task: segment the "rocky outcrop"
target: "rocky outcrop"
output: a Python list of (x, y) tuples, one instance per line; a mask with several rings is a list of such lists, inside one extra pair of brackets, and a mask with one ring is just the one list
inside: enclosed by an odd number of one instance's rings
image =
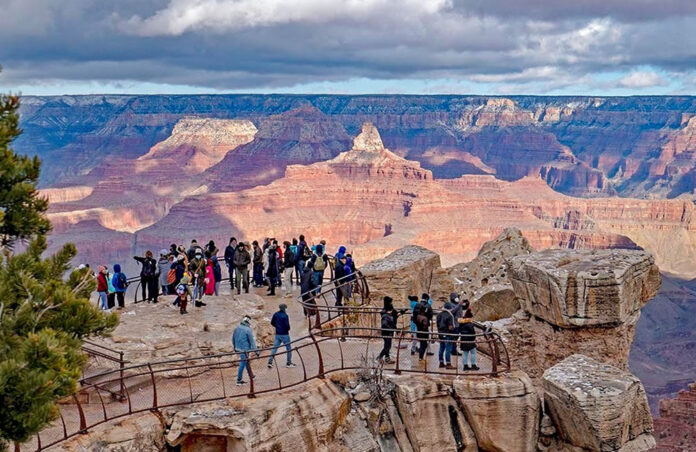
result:
[(561, 438), (572, 445), (585, 449), (599, 451), (643, 451), (654, 447), (655, 443), (652, 433), (653, 427), (646, 396), (640, 381), (631, 374), (609, 365), (603, 364), (581, 355), (572, 355), (544, 372), (543, 381), (545, 404)]
[(52, 452), (72, 452), (76, 451), (87, 452), (166, 452), (165, 427), (161, 419), (157, 414), (147, 412), (126, 417), (112, 424), (102, 425), (84, 434), (78, 435), (56, 446), (46, 449)]
[(696, 382), (688, 385), (687, 389), (681, 390), (674, 399), (664, 399), (659, 402), (659, 417), (654, 420), (655, 435), (657, 442), (656, 452), (684, 452), (696, 449)]
[(524, 302), (524, 309), (530, 314), (551, 324), (562, 328), (608, 326), (620, 325), (631, 320), (647, 302), (655, 296), (661, 284), (661, 276), (652, 256), (642, 251), (616, 250), (578, 251), (570, 252), (566, 250), (545, 250), (528, 256), (519, 256), (511, 259), (510, 277), (514, 290)]
[(480, 377), (457, 379), (453, 382), (454, 395), (462, 408), (478, 442), (480, 449), (488, 451), (536, 451), (537, 445), (540, 410), (538, 395), (529, 377), (523, 372), (513, 372), (496, 378)]
[(396, 306), (408, 306), (408, 295), (414, 295), (420, 297), (422, 293), (429, 293), (433, 287), (433, 280), (437, 283), (441, 269), (440, 259), (438, 254), (425, 248), (417, 246), (408, 246), (395, 251), (385, 258), (372, 261), (361, 267), (361, 271), (368, 280), (372, 298), (377, 303), (381, 303), (382, 298), (387, 295), (393, 298)]
[(507, 228), (495, 239), (483, 244), (476, 258), (469, 262), (453, 266), (448, 269), (448, 275), (454, 279), (456, 291), (464, 298), (469, 300), (476, 320), (482, 321), (489, 320), (496, 320), (509, 317), (521, 308), (509, 278), (509, 259), (514, 256), (530, 254), (533, 250), (528, 241), (522, 234), (520, 230), (515, 228)]

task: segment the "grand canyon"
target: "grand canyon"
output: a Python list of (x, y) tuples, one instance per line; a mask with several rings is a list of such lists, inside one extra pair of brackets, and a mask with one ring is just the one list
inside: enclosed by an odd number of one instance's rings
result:
[[(480, 264), (484, 244), (507, 234), (527, 239), (526, 252), (551, 248), (578, 250), (617, 249), (649, 252), (662, 273), (661, 289), (639, 314), (606, 327), (607, 337), (629, 337), (617, 358), (621, 369), (630, 345), (629, 369), (642, 381), (657, 425), (664, 430), (684, 428), (683, 413), (693, 409), (693, 383), (696, 376), (696, 263), (696, 97), (604, 97), (354, 96), (222, 95), (218, 96), (74, 96), (22, 98), (21, 123), (25, 133), (14, 143), (16, 151), (41, 157), (43, 164), (41, 191), (50, 200), (51, 250), (67, 242), (77, 243), (81, 264), (125, 264), (130, 276), (138, 271), (131, 256), (196, 239), (225, 244), (230, 236), (251, 240), (272, 236), (284, 239), (304, 234), (312, 241), (327, 240), (330, 252), (345, 244), (361, 265), (407, 247), (421, 247), (436, 252), (458, 291), (473, 293), (489, 284), (490, 273), (505, 274), (500, 264)], [(543, 315), (529, 308), (524, 326), (552, 335)], [(474, 267), (482, 271), (475, 281), (465, 279)]]

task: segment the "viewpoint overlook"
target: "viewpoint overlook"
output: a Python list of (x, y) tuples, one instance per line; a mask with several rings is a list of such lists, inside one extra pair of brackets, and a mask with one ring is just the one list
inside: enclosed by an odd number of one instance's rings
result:
[[(114, 334), (85, 346), (90, 359), (77, 396), (60, 404), (61, 418), (20, 450), (183, 450), (317, 450), (600, 451), (687, 450), (693, 442), (696, 316), (696, 98), (687, 97), (267, 96), (73, 96), (24, 98), (17, 152), (33, 152), (44, 161), (40, 191), (49, 198), (49, 251), (71, 241), (79, 245), (78, 262), (94, 266), (121, 263), (127, 276), (136, 276), (140, 267), (131, 257), (195, 239), (225, 244), (233, 235), (243, 240), (305, 236), (315, 244), (324, 239), (330, 254), (344, 244), (358, 265), (345, 306), (334, 306), (343, 282), (324, 281), (312, 307), (296, 286), (287, 301), (297, 367), (266, 366), (274, 340), (269, 321), (281, 302), (256, 290), (238, 295), (226, 288), (184, 317), (166, 303), (144, 304), (136, 280), (126, 294), (126, 305)], [(453, 355), (453, 369), (439, 367), (437, 357), (428, 355), (421, 363), (409, 349), (412, 341), (410, 295), (430, 294), (436, 317), (453, 293), (470, 301), (479, 357), (478, 370), (463, 369), (461, 355)], [(242, 359), (230, 342), (230, 333), (246, 314), (262, 353), (249, 359), (255, 377), (243, 388), (233, 382)], [(392, 363), (376, 362), (384, 335), (380, 315), (385, 296), (404, 312), (393, 327)], [(440, 340), (434, 323), (427, 339), (435, 348)]]

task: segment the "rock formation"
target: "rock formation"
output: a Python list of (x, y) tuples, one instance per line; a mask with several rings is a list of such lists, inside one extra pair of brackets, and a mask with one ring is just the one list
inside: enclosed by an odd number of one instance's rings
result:
[(655, 435), (657, 442), (656, 452), (685, 452), (693, 449), (696, 444), (696, 382), (688, 384), (688, 389), (680, 391), (675, 399), (664, 399), (660, 401), (659, 412), (659, 417), (654, 420)]
[(527, 256), (519, 256), (511, 258), (510, 277), (514, 290), (525, 303), (523, 307), (530, 315), (562, 328), (607, 326), (611, 327), (631, 321), (645, 304), (656, 295), (661, 283), (661, 276), (652, 256), (642, 251), (616, 250), (578, 251), (570, 253), (566, 250), (546, 250)]
[(574, 446), (589, 450), (604, 451), (639, 451), (648, 450), (656, 445), (652, 433), (653, 427), (645, 393), (639, 380), (631, 374), (609, 365), (603, 364), (581, 355), (572, 355), (544, 372), (543, 378), (544, 394), (544, 401), (562, 439)]

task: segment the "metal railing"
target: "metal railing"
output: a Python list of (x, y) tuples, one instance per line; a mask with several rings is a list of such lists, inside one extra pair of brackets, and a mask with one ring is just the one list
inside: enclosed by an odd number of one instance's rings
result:
[[(268, 347), (249, 352), (238, 352), (162, 361), (126, 366), (121, 353), (92, 342), (85, 342), (86, 352), (121, 360), (119, 368), (83, 378), (76, 394), (60, 402), (58, 420), (24, 444), (15, 444), (15, 451), (27, 450), (40, 451), (85, 432), (100, 424), (134, 414), (168, 407), (233, 398), (248, 397), (287, 389), (338, 371), (361, 369), (378, 355), (388, 339), (395, 344), (395, 360), (389, 364), (379, 363), (385, 372), (430, 374), (456, 377), (464, 375), (496, 375), (510, 369), (510, 359), (499, 335), (479, 324), (473, 341), (481, 354), (487, 357), (478, 371), (465, 371), (458, 355), (452, 356), (453, 368), (441, 368), (436, 358), (425, 355), (423, 360), (417, 360), (403, 350), (414, 341), (429, 343), (441, 342), (456, 346), (473, 343), (455, 334), (445, 335), (433, 332), (419, 332), (415, 335), (404, 325), (395, 329), (383, 329), (373, 325), (362, 325), (374, 321), (380, 313), (379, 308), (369, 305), (369, 287), (363, 275), (358, 271), (337, 281), (328, 282), (310, 293), (302, 294), (299, 300), (310, 315), (320, 319), (310, 323), (309, 335), (293, 340), (288, 349)], [(332, 294), (335, 303), (335, 291), (346, 289), (349, 284), (351, 292), (345, 306), (331, 306)], [(242, 375), (248, 383), (236, 385), (239, 366), (243, 363), (249, 367)], [(290, 360), (289, 353), (297, 367), (284, 367), (282, 363)], [(113, 357), (113, 352), (119, 353), (118, 358)]]

